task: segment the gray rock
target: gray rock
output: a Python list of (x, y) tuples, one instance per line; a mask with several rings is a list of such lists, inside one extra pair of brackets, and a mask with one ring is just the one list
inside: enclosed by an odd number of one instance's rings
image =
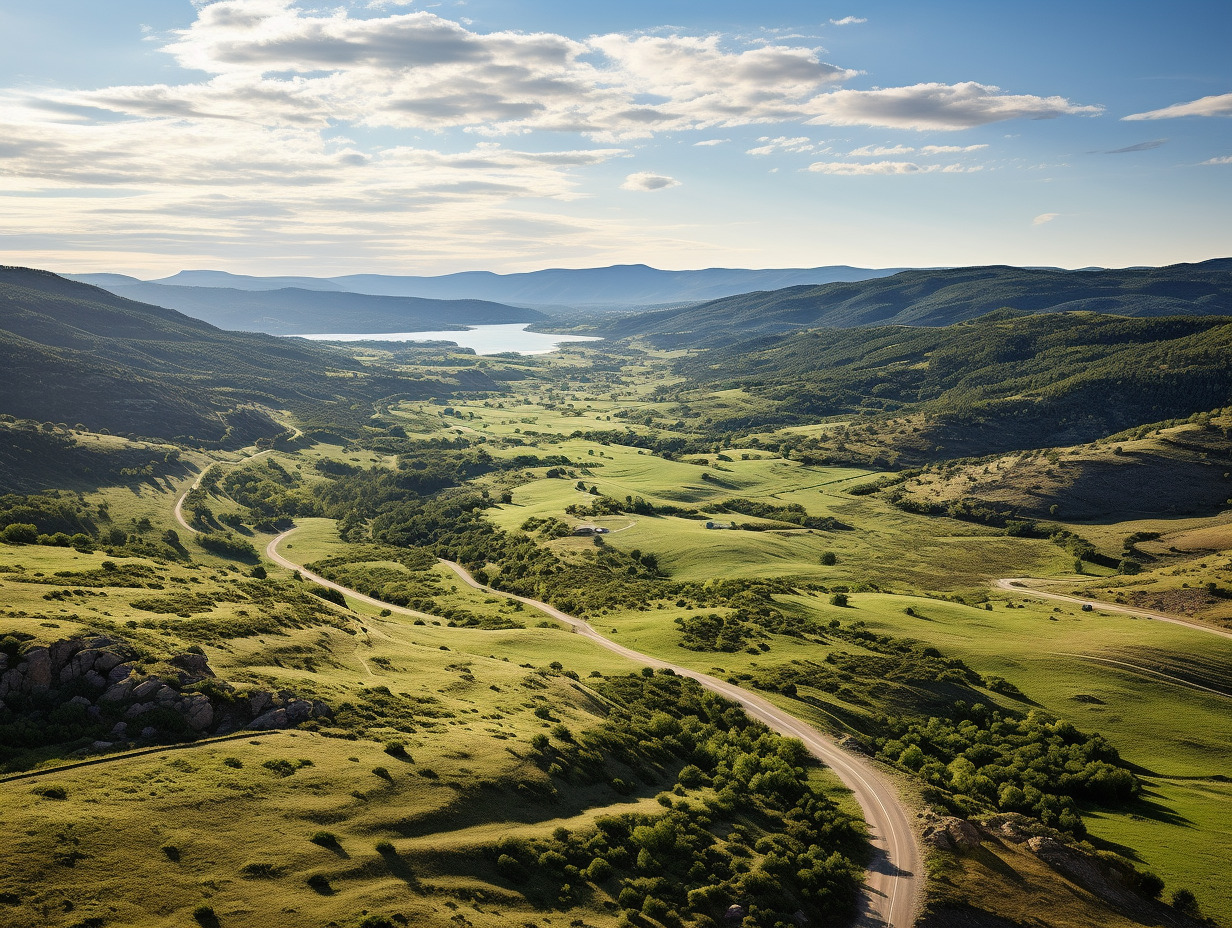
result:
[(179, 693), (171, 687), (163, 684), (154, 694), (154, 701), (162, 706), (169, 706), (175, 703), (179, 698)]
[(25, 691), (30, 692), (44, 691), (50, 688), (54, 678), (53, 673), (53, 663), (48, 649), (43, 647), (37, 647), (29, 650), (25, 655), (25, 678), (21, 688)]
[(152, 695), (166, 686), (161, 681), (156, 679), (149, 679), (137, 685), (132, 694), (133, 698), (138, 699), (144, 699)]
[(113, 684), (129, 678), (134, 666), (130, 663), (120, 663), (110, 669), (106, 674), (106, 679), (109, 684)]
[(214, 715), (212, 706), (207, 697), (201, 696), (189, 701), (185, 709), (185, 715), (190, 726), (197, 731), (204, 731), (213, 723)]
[(94, 661), (94, 669), (101, 674), (106, 674), (119, 664), (123, 663), (124, 659), (121, 655), (111, 651), (98, 651)]
[(91, 746), (94, 750), (103, 751), (112, 749), (115, 745), (111, 742), (105, 741), (94, 741)]
[(125, 717), (129, 719), (133, 719), (150, 711), (155, 707), (151, 704), (147, 703), (134, 703), (125, 711)]
[(106, 681), (104, 677), (99, 674), (95, 669), (90, 669), (82, 678), (83, 681), (95, 689), (101, 690), (106, 687)]
[(127, 729), (127, 722), (121, 721), (116, 723), (111, 731), (111, 735), (112, 735), (119, 739), (126, 737)]
[(67, 704), (73, 704), (77, 705), (90, 706), (91, 702), (88, 698), (78, 695), (69, 700)]
[(245, 728), (256, 730), (265, 730), (282, 729), (288, 727), (287, 713), (286, 709), (272, 709), (259, 716), (248, 724)]
[(158, 733), (157, 729), (152, 726), (148, 726), (143, 728), (140, 734), (140, 738), (148, 740), (154, 738)]
[(254, 716), (259, 716), (273, 705), (272, 695), (264, 691), (259, 691), (250, 696), (250, 710)]
[(972, 850), (979, 847), (982, 841), (979, 832), (973, 824), (966, 820), (951, 818), (944, 821), (946, 832), (956, 848), (961, 851)]
[(100, 700), (119, 702), (124, 700), (130, 697), (135, 687), (135, 682), (131, 679), (125, 679), (118, 682), (114, 683), (100, 696)]

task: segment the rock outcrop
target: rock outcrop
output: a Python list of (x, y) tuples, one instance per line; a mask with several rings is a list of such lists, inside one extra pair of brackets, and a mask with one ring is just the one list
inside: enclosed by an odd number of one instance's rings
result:
[(63, 639), (46, 646), (28, 646), (16, 653), (0, 652), (0, 721), (26, 720), (33, 729), (47, 731), (48, 743), (89, 741), (87, 750), (106, 751), (137, 741), (179, 741), (247, 729), (264, 730), (293, 727), (311, 719), (331, 715), (328, 705), (303, 699), (290, 692), (270, 692), (235, 685), (217, 679), (204, 654), (187, 652), (173, 656), (165, 664), (171, 671), (151, 676), (140, 669), (137, 652), (127, 643), (105, 636)]

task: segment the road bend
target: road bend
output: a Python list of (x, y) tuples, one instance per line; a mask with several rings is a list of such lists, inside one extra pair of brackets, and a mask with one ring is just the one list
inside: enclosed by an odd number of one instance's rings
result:
[[(584, 621), (543, 602), (497, 590), (476, 581), (464, 568), (453, 562), (442, 560), (463, 582), (483, 592), (516, 600), (540, 611), (566, 625), (595, 644), (632, 661), (694, 679), (704, 687), (740, 705), (749, 714), (780, 734), (799, 739), (814, 756), (831, 768), (853, 794), (868, 826), (873, 855), (867, 872), (855, 925), (859, 928), (909, 928), (914, 924), (923, 880), (920, 852), (909, 815), (896, 790), (871, 761), (847, 752), (811, 726), (763, 698), (726, 681), (639, 652), (603, 637)], [(439, 618), (381, 602), (322, 578), (281, 555), (276, 549), (295, 529), (280, 534), (267, 545), (266, 553), (274, 562), (320, 584), (372, 605), (411, 616)]]
[(1090, 606), (1101, 611), (1130, 615), (1181, 626), (1193, 630), (1232, 639), (1232, 632), (1219, 628), (1165, 613), (1141, 609), (1130, 606), (1053, 592), (1027, 586), (1028, 583), (1034, 582), (1032, 578), (1002, 578), (994, 581), (994, 587), (1029, 598), (1043, 599)]

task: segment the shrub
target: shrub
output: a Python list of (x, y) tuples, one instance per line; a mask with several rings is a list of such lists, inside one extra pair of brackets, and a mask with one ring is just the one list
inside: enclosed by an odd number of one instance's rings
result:
[(65, 800), (68, 794), (64, 788), (57, 786), (40, 786), (34, 788), (32, 792), (44, 799), (57, 800)]
[(388, 769), (383, 766), (375, 766), (371, 772), (378, 777), (388, 781), (392, 783), (392, 776), (388, 770)]
[(223, 759), (222, 763), (230, 768), (239, 769), (243, 767), (243, 763), (240, 759), (233, 757), (228, 757)]
[(387, 840), (380, 840), (375, 846), (376, 852), (382, 856), (396, 855), (396, 850), (393, 844)]
[(323, 874), (318, 873), (308, 877), (306, 881), (307, 885), (315, 891), (323, 895), (331, 895), (333, 890), (327, 877)]
[(849, 599), (847, 594), (842, 592), (836, 592), (831, 595), (829, 599), (830, 604), (839, 607), (847, 607), (849, 604)]
[(826, 551), (821, 556), (820, 563), (825, 566), (834, 566), (837, 562), (837, 555), (832, 551)]
[(406, 749), (405, 745), (399, 741), (392, 740), (385, 743), (383, 750), (386, 753), (397, 758), (409, 761), (412, 759)]
[(218, 921), (216, 914), (211, 906), (203, 904), (195, 908), (192, 914), (194, 919), (204, 928), (217, 925)]
[(339, 838), (334, 834), (327, 831), (321, 830), (313, 834), (310, 839), (311, 842), (323, 847), (330, 848), (336, 848), (340, 846)]

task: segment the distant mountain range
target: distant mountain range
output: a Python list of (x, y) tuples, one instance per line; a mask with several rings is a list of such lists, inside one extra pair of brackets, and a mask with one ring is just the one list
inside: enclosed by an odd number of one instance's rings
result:
[(774, 291), (749, 293), (681, 308), (629, 315), (602, 326), (594, 333), (610, 337), (653, 336), (660, 345), (719, 345), (756, 335), (786, 333), (815, 328), (843, 328), (880, 325), (944, 326), (972, 319), (1004, 307), (1031, 313), (1084, 311), (1126, 316), (1232, 315), (1232, 257), (1193, 264), (1181, 264), (1158, 268), (1102, 269), (1076, 271), (999, 266), (904, 271), (891, 276), (861, 282), (791, 287)]
[(289, 287), (251, 290), (204, 286), (169, 285), (149, 282), (113, 282), (118, 275), (80, 275), (81, 282), (94, 283), (98, 277), (108, 281), (95, 284), (115, 295), (176, 310), (224, 329), (286, 335), (390, 333), (456, 329), (469, 325), (531, 323), (547, 319), (540, 311), (481, 300), (445, 300), (371, 295), (351, 292)]
[(117, 292), (122, 288), (151, 284), (184, 288), (217, 288), (240, 291), (306, 290), (445, 300), (484, 300), (535, 307), (606, 309), (627, 309), (638, 306), (704, 301), (753, 291), (845, 281), (859, 281), (886, 276), (902, 269), (869, 269), (844, 266), (829, 266), (806, 269), (770, 269), (758, 270), (718, 268), (678, 271), (660, 270), (641, 264), (581, 269), (548, 269), (524, 273), (505, 274), (477, 271), (435, 276), (350, 275), (328, 278), (296, 277), (254, 277), (209, 270), (182, 271), (170, 277), (146, 282), (119, 274), (82, 274), (69, 277)]

